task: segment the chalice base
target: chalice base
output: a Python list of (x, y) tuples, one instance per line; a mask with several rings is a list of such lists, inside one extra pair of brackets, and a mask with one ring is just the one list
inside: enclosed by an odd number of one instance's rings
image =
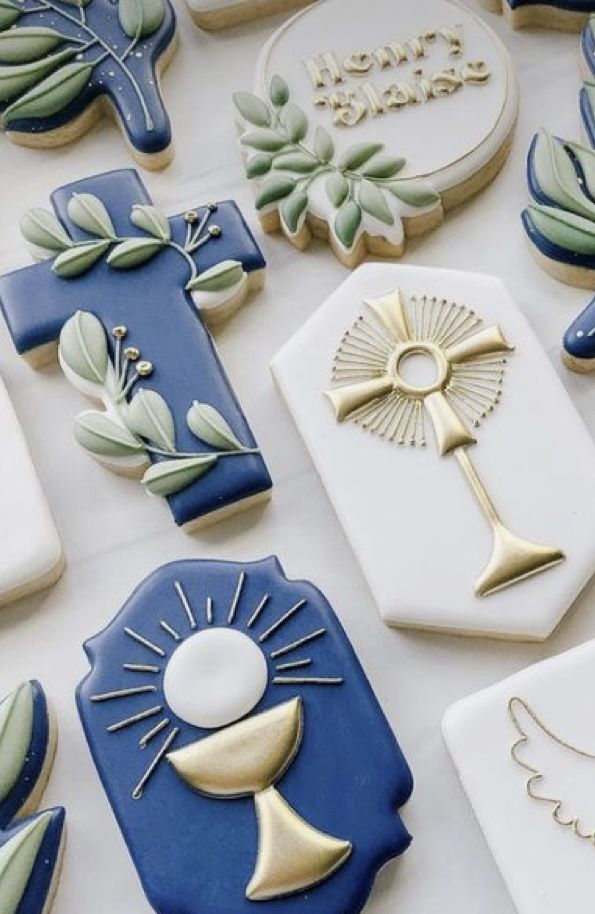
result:
[(500, 523), (494, 529), (494, 543), (491, 557), (485, 569), (474, 585), (477, 596), (485, 597), (525, 579), (542, 572), (563, 561), (565, 557), (564, 552), (558, 548), (536, 544), (516, 536)]

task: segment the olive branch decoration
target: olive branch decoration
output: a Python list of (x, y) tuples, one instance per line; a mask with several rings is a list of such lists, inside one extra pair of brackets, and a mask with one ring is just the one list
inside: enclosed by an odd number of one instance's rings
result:
[(276, 74), (271, 80), (268, 101), (246, 91), (234, 93), (234, 103), (243, 120), (256, 129), (244, 132), (240, 140), (242, 146), (254, 151), (245, 164), (247, 177), (261, 182), (255, 199), (258, 211), (277, 206), (283, 230), (290, 238), (296, 236), (303, 227), (308, 212), (310, 190), (315, 181), (324, 179), (325, 194), (336, 211), (333, 227), (337, 238), (346, 249), (352, 249), (365, 212), (389, 227), (396, 223), (388, 202), (391, 196), (413, 208), (427, 208), (440, 203), (440, 197), (427, 181), (395, 178), (406, 164), (405, 159), (384, 154), (385, 143), (357, 143), (343, 152), (336, 161), (335, 143), (329, 133), (321, 125), (316, 128), (312, 145), (307, 142), (309, 127), (308, 118), (302, 109), (290, 100), (290, 91), (286, 81)]
[[(101, 463), (122, 474), (142, 476), (141, 482), (150, 493), (162, 496), (172, 495), (199, 479), (223, 458), (259, 454), (259, 449), (245, 447), (238, 439), (223, 416), (210, 404), (194, 401), (187, 412), (186, 423), (193, 436), (212, 450), (179, 451), (176, 446), (175, 424), (172, 412), (164, 398), (156, 391), (139, 387), (130, 399), (134, 387), (153, 373), (153, 364), (144, 358), (137, 347), (124, 345), (129, 329), (121, 324), (110, 331), (114, 342), (114, 357), (110, 356), (106, 332), (100, 320), (90, 312), (78, 311), (62, 328), (59, 345), (59, 361), (67, 380), (84, 395), (103, 404), (104, 410), (91, 409), (83, 412), (75, 419), (74, 434), (77, 442)], [(160, 458), (148, 467), (150, 456)]]
[(21, 232), (36, 256), (43, 259), (54, 258), (52, 269), (59, 276), (66, 279), (75, 278), (85, 273), (106, 255), (106, 264), (115, 269), (131, 269), (143, 265), (165, 249), (173, 250), (185, 259), (190, 270), (186, 288), (187, 292), (221, 292), (239, 284), (245, 276), (242, 263), (234, 260), (224, 260), (201, 273), (193, 257), (197, 250), (222, 234), (221, 228), (214, 224), (209, 225), (209, 220), (217, 208), (216, 204), (207, 204), (200, 213), (193, 210), (185, 213), (186, 235), (182, 245), (172, 240), (171, 227), (168, 219), (155, 205), (137, 204), (132, 207), (129, 220), (137, 228), (146, 232), (146, 236), (123, 237), (117, 234), (107, 208), (97, 196), (87, 193), (74, 193), (67, 204), (68, 216), (75, 225), (93, 237), (89, 240), (74, 241), (54, 213), (42, 208), (34, 208), (27, 211), (21, 221)]
[[(62, 111), (81, 94), (97, 66), (110, 59), (130, 85), (138, 99), (144, 115), (146, 130), (153, 131), (154, 125), (140, 85), (126, 62), (140, 40), (151, 36), (161, 27), (165, 14), (165, 0), (118, 0), (118, 18), (123, 32), (130, 40), (123, 52), (119, 54), (86, 19), (85, 8), (92, 0), (34, 0), (17, 3), (12, 0), (0, 0), (0, 103), (4, 128), (21, 119), (50, 117)], [(24, 17), (27, 24), (31, 17), (49, 13), (60, 19), (65, 31), (37, 25), (15, 25)], [(69, 34), (73, 25), (79, 34)]]

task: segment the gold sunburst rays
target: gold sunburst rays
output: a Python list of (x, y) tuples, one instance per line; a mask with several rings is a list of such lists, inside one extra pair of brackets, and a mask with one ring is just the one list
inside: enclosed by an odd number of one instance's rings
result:
[[(323, 392), (330, 400), (338, 422), (353, 421), (369, 432), (399, 444), (423, 447), (426, 443), (426, 419), (432, 428), (439, 456), (454, 454), (492, 531), (493, 543), (490, 560), (475, 584), (476, 595), (482, 598), (556, 565), (564, 559), (564, 553), (556, 547), (542, 546), (516, 536), (504, 526), (467, 452), (467, 448), (477, 442), (471, 429), (477, 429), (500, 401), (507, 358), (512, 349), (498, 325), (484, 326), (482, 319), (465, 305), (426, 295), (405, 297), (399, 289), (380, 297), (366, 299), (367, 313), (359, 316), (343, 336), (333, 360), (332, 379), (336, 385)], [(422, 384), (411, 383), (403, 374), (403, 365), (412, 356), (422, 356), (434, 365), (434, 377)]]
[[(120, 701), (128, 700), (140, 706), (106, 724), (106, 732), (116, 735), (131, 728), (139, 728), (138, 748), (144, 750), (162, 737), (159, 747), (132, 792), (133, 799), (141, 799), (147, 785), (161, 763), (172, 749), (181, 732), (181, 727), (173, 722), (163, 691), (163, 676), (170, 658), (184, 641), (198, 633), (221, 627), (234, 627), (244, 632), (268, 658), (267, 663), (269, 685), (277, 687), (292, 687), (299, 690), (303, 687), (337, 686), (343, 684), (343, 677), (319, 671), (315, 659), (306, 653), (307, 647), (323, 638), (327, 633), (326, 628), (309, 626), (305, 615), (301, 633), (294, 628), (291, 639), (283, 638), (283, 629), (291, 621), (298, 622), (308, 604), (307, 598), (299, 599), (287, 608), (275, 610), (273, 595), (264, 592), (253, 606), (248, 606), (244, 596), (247, 574), (243, 569), (238, 575), (228, 605), (216, 607), (212, 596), (206, 595), (200, 609), (194, 604), (181, 580), (173, 582), (173, 590), (181, 610), (168, 610), (168, 618), (157, 619), (151, 632), (127, 626), (123, 627), (123, 633), (132, 644), (136, 652), (132, 660), (122, 663), (121, 670), (131, 685), (121, 686), (121, 675), (118, 679), (118, 687), (89, 697), (92, 703), (117, 706)], [(148, 698), (149, 702), (144, 708), (140, 702)]]

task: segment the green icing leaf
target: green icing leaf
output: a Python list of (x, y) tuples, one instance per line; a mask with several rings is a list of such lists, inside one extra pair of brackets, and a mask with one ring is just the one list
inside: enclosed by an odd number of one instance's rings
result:
[(595, 223), (581, 216), (552, 207), (541, 205), (532, 205), (527, 208), (531, 219), (537, 231), (552, 243), (574, 253), (591, 255), (595, 254)]
[(171, 453), (175, 453), (175, 428), (173, 416), (167, 403), (159, 393), (151, 390), (140, 389), (134, 396), (129, 405), (126, 417), (126, 421), (132, 432), (157, 446)]
[(278, 135), (274, 130), (267, 128), (262, 128), (244, 133), (240, 140), (241, 144), (265, 152), (274, 152), (278, 151), (287, 145), (287, 141)]
[(278, 75), (274, 75), (271, 80), (269, 93), (271, 101), (278, 108), (283, 107), (287, 102), (289, 98), (289, 87), (283, 78)]
[(64, 36), (52, 29), (39, 27), (14, 28), (0, 33), (0, 63), (25, 63), (40, 59), (48, 54), (65, 41)]
[(88, 410), (82, 413), (76, 418), (74, 428), (74, 436), (78, 443), (86, 450), (99, 457), (112, 458), (124, 458), (142, 454), (145, 450), (143, 443), (139, 441), (124, 427), (107, 416), (103, 411)]
[(230, 451), (241, 450), (242, 446), (223, 416), (213, 407), (206, 403), (201, 403), (195, 400), (187, 414), (187, 424), (194, 435), (206, 443), (218, 450)]
[(99, 240), (78, 244), (58, 255), (52, 266), (53, 271), (62, 278), (75, 278), (86, 272), (99, 260), (108, 249), (111, 243), (109, 240)]
[(49, 117), (61, 111), (77, 98), (86, 86), (93, 70), (93, 64), (81, 62), (67, 64), (49, 76), (8, 107), (3, 113), (3, 122), (6, 127), (17, 119), (32, 118), (42, 118)]
[(4, 801), (16, 784), (18, 780), (26, 760), (32, 736), (34, 713), (33, 688), (29, 682), (25, 682), (5, 698), (0, 705), (0, 803)]
[(89, 193), (73, 193), (67, 204), (68, 215), (75, 225), (89, 233), (104, 238), (114, 239), (115, 231), (112, 221), (104, 204), (97, 196)]
[(567, 144), (578, 161), (584, 173), (585, 183), (587, 190), (591, 195), (595, 194), (595, 154), (592, 150), (578, 144), (567, 142)]
[(327, 131), (322, 127), (320, 126), (316, 128), (314, 142), (314, 148), (316, 155), (321, 162), (326, 163), (331, 161), (333, 157), (335, 149), (333, 140)]
[(257, 153), (249, 158), (246, 167), (246, 174), (249, 179), (262, 176), (270, 171), (273, 161), (272, 156), (262, 153)]
[(392, 177), (402, 170), (406, 162), (405, 158), (399, 158), (388, 156), (378, 156), (372, 161), (371, 161), (363, 171), (364, 177), (385, 179)]
[(225, 260), (206, 270), (196, 278), (190, 281), (186, 287), (188, 291), (194, 291), (213, 292), (222, 291), (239, 283), (242, 279), (244, 274), (243, 265), (239, 261), (233, 260)]
[(538, 135), (534, 147), (533, 160), (537, 182), (544, 193), (554, 202), (575, 213), (586, 217), (595, 218), (595, 206), (583, 193), (578, 182), (578, 177), (572, 160), (563, 143), (549, 135), (546, 131), (541, 131)]
[(317, 161), (304, 153), (294, 152), (280, 154), (274, 161), (274, 168), (280, 170), (294, 172), (300, 174), (306, 174), (312, 172), (317, 166)]
[(171, 237), (171, 229), (169, 221), (165, 215), (156, 207), (152, 205), (147, 205), (135, 204), (132, 208), (130, 219), (135, 226), (164, 241), (168, 241)]
[(53, 213), (42, 208), (32, 208), (25, 213), (20, 222), (20, 230), (26, 241), (35, 246), (51, 252), (59, 252), (68, 249), (73, 243), (60, 222)]
[(236, 92), (233, 96), (234, 103), (239, 112), (246, 121), (257, 127), (269, 127), (271, 123), (271, 114), (267, 105), (257, 96), (249, 92), (241, 91), (243, 92)]
[(146, 472), (141, 482), (148, 491), (155, 495), (165, 497), (183, 489), (200, 478), (217, 463), (218, 458), (214, 456), (183, 458), (168, 460), (154, 464)]
[(343, 153), (338, 162), (338, 167), (342, 170), (355, 170), (359, 168), (384, 148), (384, 144), (380, 143), (368, 143), (360, 143), (350, 147)]
[(152, 238), (130, 238), (116, 246), (110, 253), (107, 259), (107, 263), (112, 267), (118, 269), (130, 269), (143, 264), (154, 257), (164, 246), (165, 242), (160, 239)]
[(308, 203), (308, 195), (302, 191), (296, 191), (284, 200), (279, 208), (279, 212), (283, 226), (290, 235), (296, 234), (303, 225), (303, 216), (305, 219)]
[(343, 175), (339, 172), (333, 172), (328, 177), (325, 184), (326, 193), (330, 201), (334, 206), (338, 207), (342, 205), (346, 199), (349, 193), (349, 186), (347, 181)]
[(162, 24), (165, 14), (165, 6), (163, 0), (119, 0), (118, 6), (119, 18), (122, 29), (128, 37), (135, 39), (145, 38), (155, 33)]
[(52, 813), (48, 811), (40, 814), (26, 824), (0, 847), (0, 911), (4, 914), (16, 914), (36, 864), (45, 833), (52, 819)]
[(259, 210), (289, 195), (295, 189), (295, 179), (282, 175), (272, 175), (264, 181), (256, 197), (256, 206)]
[(403, 202), (414, 207), (423, 207), (432, 205), (440, 201), (440, 195), (426, 182), (422, 180), (400, 180), (383, 185), (384, 188), (388, 190), (396, 197)]
[(60, 334), (59, 347), (60, 362), (66, 365), (77, 377), (100, 385), (104, 383), (108, 368), (108, 353), (107, 342), (104, 327), (98, 318), (90, 312), (79, 310), (65, 323)]
[[(54, 70), (73, 57), (75, 52), (71, 49), (67, 49), (45, 59), (27, 64), (8, 66), (0, 66), (0, 102), (7, 102), (30, 88)], [(6, 111), (2, 118), (6, 119)]]
[(375, 218), (387, 225), (394, 225), (394, 218), (388, 206), (381, 190), (370, 180), (364, 179), (360, 182), (359, 191), (359, 202), (362, 209)]
[(308, 120), (306, 114), (296, 105), (290, 102), (285, 109), (283, 115), (283, 120), (290, 142), (295, 143), (303, 140), (307, 133), (308, 127)]
[(0, 0), (0, 30), (6, 29), (13, 25), (20, 17), (22, 11), (10, 0)]
[(338, 211), (335, 220), (334, 229), (339, 241), (343, 244), (345, 248), (349, 249), (353, 246), (357, 232), (361, 222), (362, 212), (358, 204), (352, 200), (348, 200)]

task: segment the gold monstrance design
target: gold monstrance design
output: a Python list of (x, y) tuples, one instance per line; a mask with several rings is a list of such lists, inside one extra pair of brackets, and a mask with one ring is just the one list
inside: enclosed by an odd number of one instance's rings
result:
[[(381, 297), (364, 301), (371, 313), (358, 318), (344, 336), (334, 359), (333, 380), (341, 384), (325, 391), (333, 406), (338, 421), (353, 420), (369, 431), (396, 443), (425, 446), (425, 415), (429, 417), (440, 456), (454, 454), (492, 530), (493, 546), (490, 560), (475, 584), (476, 595), (484, 597), (558, 564), (566, 557), (559, 548), (536, 544), (515, 535), (504, 525), (469, 456), (467, 448), (476, 442), (467, 425), (477, 428), (500, 400), (507, 353), (513, 350), (497, 325), (483, 327), (481, 319), (465, 306), (428, 296), (413, 296), (408, 300), (397, 290)], [(419, 386), (408, 382), (403, 375), (404, 365), (414, 355), (433, 361), (435, 376), (430, 383)]]

